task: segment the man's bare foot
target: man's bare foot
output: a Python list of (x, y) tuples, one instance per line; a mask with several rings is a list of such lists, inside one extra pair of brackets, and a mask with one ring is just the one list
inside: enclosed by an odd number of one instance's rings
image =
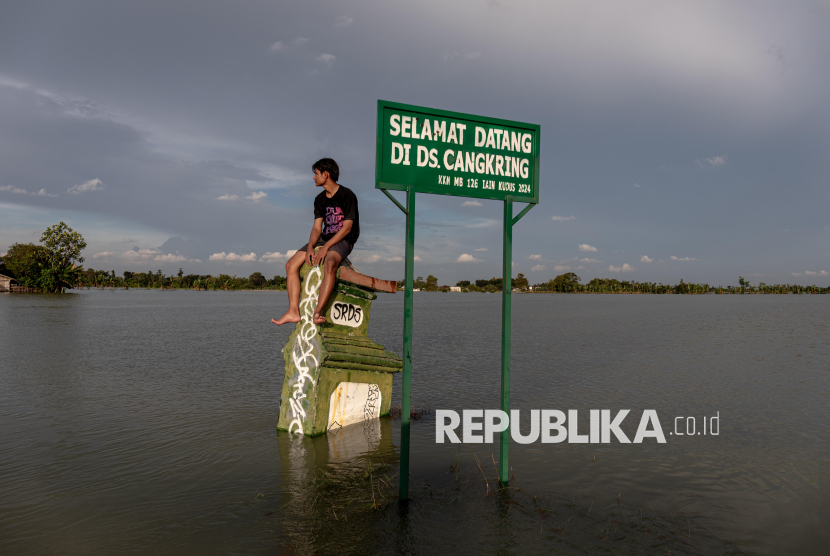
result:
[(301, 318), (300, 317), (299, 312), (293, 312), (289, 310), (289, 311), (284, 314), (279, 320), (272, 319), (271, 323), (272, 322), (278, 325), (289, 323), (296, 323), (300, 322)]
[(316, 324), (323, 324), (327, 322), (326, 317), (318, 313), (314, 313), (313, 318), (313, 323)]

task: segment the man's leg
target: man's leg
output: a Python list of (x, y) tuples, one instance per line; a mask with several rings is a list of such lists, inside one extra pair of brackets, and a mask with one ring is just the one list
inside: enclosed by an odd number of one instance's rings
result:
[(301, 286), (299, 272), (304, 262), (306, 255), (306, 250), (300, 250), (293, 255), (286, 264), (286, 268), (287, 288), (289, 300), (289, 307), (287, 312), (278, 320), (272, 319), (273, 324), (281, 325), (287, 323), (296, 323), (300, 321), (299, 305)]
[(325, 307), (333, 290), (336, 277), (336, 273), (342, 261), (341, 255), (333, 250), (329, 250), (323, 265), (324, 269), (324, 277), (320, 289), (317, 308), (314, 313), (313, 322), (316, 324), (322, 324), (326, 322), (325, 316), (321, 314)]

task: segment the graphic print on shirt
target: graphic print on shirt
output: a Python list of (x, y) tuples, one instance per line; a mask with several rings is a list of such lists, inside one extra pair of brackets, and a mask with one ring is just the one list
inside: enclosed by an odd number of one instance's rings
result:
[(325, 225), (323, 230), (323, 234), (336, 234), (342, 227), (342, 223), (344, 216), (342, 209), (339, 207), (326, 207)]

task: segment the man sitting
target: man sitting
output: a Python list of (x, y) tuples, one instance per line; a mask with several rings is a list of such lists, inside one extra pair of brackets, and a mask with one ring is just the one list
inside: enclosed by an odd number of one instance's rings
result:
[[(337, 183), (339, 176), (339, 167), (333, 159), (323, 158), (312, 166), (315, 185), (324, 189), (314, 200), (314, 222), (308, 243), (299, 249), (286, 264), (289, 309), (279, 320), (271, 319), (277, 325), (300, 322), (299, 302), (301, 289), (299, 271), (304, 263), (317, 266), (324, 262), (324, 276), (320, 289), (317, 307), (313, 315), (313, 323), (322, 325), (326, 320), (322, 313), (333, 290), (337, 270), (342, 262), (352, 250), (360, 234), (359, 222), (358, 201), (354, 193), (349, 189)], [(321, 248), (315, 253), (316, 246)]]

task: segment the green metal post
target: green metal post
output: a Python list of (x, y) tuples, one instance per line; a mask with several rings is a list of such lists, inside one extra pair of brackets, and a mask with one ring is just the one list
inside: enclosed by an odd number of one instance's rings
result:
[(412, 354), (413, 316), (414, 258), (415, 216), (415, 188), (410, 185), (407, 189), (406, 212), (405, 280), (403, 338), (402, 402), (401, 413), (401, 457), (400, 464), (399, 497), (400, 501), (407, 501), (409, 496), (410, 422)]
[[(503, 274), (502, 319), (501, 370), (501, 410), (510, 415), (510, 373), (511, 337), (512, 244), (513, 210), (513, 201), (512, 196), (507, 196), (504, 201), (503, 238)], [(509, 429), (500, 432), (499, 481), (507, 485), (509, 475), (508, 451), (509, 445)]]

